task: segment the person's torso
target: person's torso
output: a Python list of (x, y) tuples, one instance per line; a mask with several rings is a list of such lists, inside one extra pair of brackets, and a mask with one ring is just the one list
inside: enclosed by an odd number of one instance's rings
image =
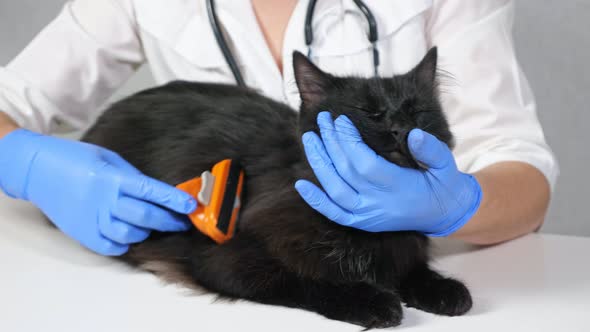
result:
[[(156, 80), (159, 84), (178, 79), (194, 81), (234, 84), (235, 80), (218, 46), (207, 15), (205, 0), (169, 0), (165, 1), (136, 1), (134, 6), (140, 36), (146, 57)], [(304, 23), (309, 0), (300, 0), (294, 10), (286, 29), (282, 51), (283, 73), (279, 70), (257, 21), (250, 0), (216, 0), (216, 7), (218, 16), (247, 85), (276, 100), (285, 102), (296, 109), (300, 102), (291, 63), (292, 53), (296, 49), (307, 55), (304, 33)], [(369, 77), (374, 74), (372, 46), (368, 38), (368, 26), (365, 17), (352, 0), (318, 0), (313, 17), (312, 26), (313, 30), (312, 61), (322, 69), (336, 75), (353, 75)], [(372, 10), (377, 23), (378, 39), (377, 44), (380, 56), (379, 75), (385, 77), (406, 72), (420, 61), (429, 48), (425, 29), (427, 12), (432, 5), (432, 0), (365, 0), (366, 5)]]

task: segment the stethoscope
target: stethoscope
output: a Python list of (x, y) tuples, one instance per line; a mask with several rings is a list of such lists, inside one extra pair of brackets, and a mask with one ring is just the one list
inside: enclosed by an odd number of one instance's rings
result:
[[(221, 29), (219, 20), (217, 16), (214, 0), (207, 0), (207, 7), (208, 17), (218, 45), (238, 85), (242, 87), (246, 87), (245, 82), (238, 66), (234, 55), (229, 47)], [(372, 46), (374, 74), (377, 78), (380, 59), (377, 44), (378, 35), (377, 24), (374, 15), (362, 0), (352, 0), (364, 15), (368, 24), (369, 29), (368, 34), (368, 39)], [(317, 0), (310, 0), (306, 13), (304, 30), (305, 36), (305, 42), (308, 49), (308, 58), (311, 58), (312, 52), (313, 34), (312, 21)]]

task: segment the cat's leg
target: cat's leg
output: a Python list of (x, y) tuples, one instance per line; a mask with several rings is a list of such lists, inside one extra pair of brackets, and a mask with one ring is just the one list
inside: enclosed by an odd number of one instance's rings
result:
[(302, 297), (300, 299), (304, 304), (304, 308), (317, 312), (329, 318), (347, 322), (362, 326), (368, 329), (398, 326), (402, 322), (403, 314), (400, 297), (397, 293), (379, 288), (369, 284), (364, 283), (342, 284), (333, 284), (329, 282), (308, 280), (299, 280)]
[(412, 307), (429, 312), (442, 315), (454, 316), (461, 315), (469, 311), (472, 306), (472, 299), (469, 291), (464, 284), (457, 280), (451, 278), (447, 278), (432, 270), (426, 265), (420, 265), (411, 272), (401, 283), (399, 287), (399, 291), (403, 301), (408, 307)]
[(402, 318), (401, 299), (397, 294), (365, 283), (347, 283), (337, 284), (327, 281), (300, 277), (289, 271), (277, 260), (271, 257), (257, 242), (240, 237), (236, 237), (225, 244), (208, 248), (206, 252), (195, 255), (191, 268), (191, 274), (198, 283), (208, 289), (230, 298), (242, 298), (263, 303), (304, 309), (316, 312), (331, 319), (344, 321), (370, 328), (379, 328), (399, 325)]

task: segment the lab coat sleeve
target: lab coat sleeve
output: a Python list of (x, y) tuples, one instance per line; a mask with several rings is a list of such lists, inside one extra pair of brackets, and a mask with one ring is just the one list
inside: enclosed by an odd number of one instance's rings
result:
[(133, 9), (130, 0), (75, 0), (67, 3), (57, 18), (44, 28), (26, 48), (12, 61), (6, 67), (0, 67), (0, 110), (8, 114), (22, 127), (43, 133), (54, 131), (62, 121), (75, 129), (84, 128), (90, 124), (96, 116), (100, 107), (110, 95), (128, 79), (144, 60), (143, 52), (135, 24)]
[(456, 137), (456, 145), (454, 151), (458, 165), (463, 171), (472, 173), (492, 164), (505, 161), (518, 161), (528, 163), (543, 172), (553, 190), (559, 172), (557, 163), (551, 150), (546, 143), (538, 118), (533, 94), (516, 58), (511, 31), (514, 19), (514, 5), (512, 1), (502, 0), (470, 1), (435, 0), (427, 22), (428, 39), (432, 46), (439, 46), (439, 69), (443, 70), (441, 77), (441, 97), (452, 131)]

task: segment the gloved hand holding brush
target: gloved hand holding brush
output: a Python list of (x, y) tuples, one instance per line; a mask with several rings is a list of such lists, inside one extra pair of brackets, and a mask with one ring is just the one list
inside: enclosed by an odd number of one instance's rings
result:
[(147, 238), (151, 230), (166, 231), (186, 231), (190, 226), (185, 216), (176, 213), (188, 214), (196, 208), (196, 202), (187, 194), (171, 186), (145, 176), (118, 155), (113, 152), (94, 145), (37, 134), (23, 129), (16, 129), (0, 139), (0, 187), (9, 196), (30, 201), (42, 210), (59, 229), (88, 248), (103, 255), (120, 255), (126, 252), (130, 244), (140, 242)]

